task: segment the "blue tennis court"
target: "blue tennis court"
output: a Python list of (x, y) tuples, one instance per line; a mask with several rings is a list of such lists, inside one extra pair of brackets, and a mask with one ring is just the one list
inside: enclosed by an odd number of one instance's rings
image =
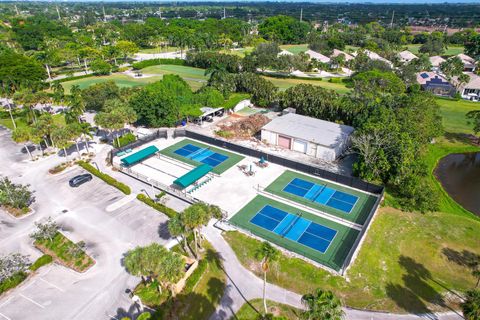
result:
[(304, 218), (299, 215), (292, 214), (266, 204), (250, 221), (251, 223), (290, 240), (311, 248), (324, 254), (335, 237), (337, 231)]
[(192, 144), (188, 144), (174, 151), (175, 154), (179, 155), (192, 160), (202, 163), (207, 164), (214, 167), (220, 164), (229, 158), (228, 156), (217, 153), (212, 151), (208, 148), (201, 148)]
[(350, 213), (357, 201), (359, 197), (340, 191), (336, 190), (325, 185), (321, 185), (298, 178), (294, 178), (283, 190), (283, 191), (305, 198), (311, 201), (319, 203), (347, 213)]

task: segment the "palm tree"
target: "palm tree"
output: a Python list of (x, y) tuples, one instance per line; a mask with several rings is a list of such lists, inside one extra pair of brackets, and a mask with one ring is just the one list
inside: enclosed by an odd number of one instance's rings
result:
[(183, 246), (184, 251), (190, 255), (190, 251), (188, 249), (187, 238), (187, 234), (189, 233), (185, 225), (182, 220), (182, 215), (176, 215), (168, 221), (168, 228), (170, 235), (174, 237), (178, 237), (178, 236), (182, 238)]
[(475, 287), (475, 289), (479, 286), (480, 282), (480, 269), (478, 269), (479, 267), (477, 266), (477, 269), (473, 270), (472, 273), (472, 274), (477, 280)]
[(161, 286), (166, 287), (171, 289), (173, 297), (175, 295), (174, 284), (183, 277), (184, 267), (184, 261), (180, 255), (169, 251), (159, 244), (157, 243), (153, 243), (145, 247), (137, 247), (134, 249), (127, 252), (124, 261), (125, 266), (128, 272), (134, 275), (142, 277), (142, 282), (145, 282), (145, 276), (150, 276), (152, 280), (157, 279), (161, 285), (157, 287), (158, 290), (161, 294)]
[(261, 245), (256, 252), (256, 256), (261, 262), (262, 271), (264, 272), (263, 297), (263, 301), (265, 314), (267, 314), (268, 310), (266, 302), (266, 293), (267, 273), (270, 268), (270, 264), (278, 260), (279, 256), (279, 251), (270, 244), (269, 242), (265, 241)]
[(340, 300), (330, 291), (325, 291), (321, 289), (317, 289), (314, 293), (306, 294), (302, 296), (302, 302), (307, 310), (302, 313), (302, 318), (308, 320), (339, 320), (343, 319), (344, 315), (344, 311), (342, 309), (342, 304)]
[(63, 149), (65, 157), (68, 161), (68, 155), (66, 149), (68, 147), (71, 145), (71, 140), (72, 134), (68, 128), (66, 127), (56, 127), (53, 131), (51, 135), (52, 136), (52, 140), (58, 148)]
[(48, 141), (51, 141), (53, 144), (51, 137), (51, 135), (56, 126), (54, 122), (54, 120), (51, 114), (47, 113), (42, 113), (38, 119), (36, 126), (36, 129), (40, 131), (43, 135), (46, 146), (49, 147), (49, 145)]
[(12, 107), (10, 101), (11, 95), (11, 91), (10, 87), (11, 86), (6, 85), (2, 86), (2, 92), (4, 95), (6, 99), (6, 102), (9, 114), (13, 125), (13, 129), (15, 130), (17, 128), (16, 123), (13, 116), (12, 111)]
[(29, 142), (31, 138), (31, 134), (28, 128), (20, 127), (13, 131), (12, 135), (12, 139), (17, 143), (23, 143), (24, 147), (31, 158), (33, 161), (33, 157), (28, 147), (27, 143)]
[(464, 316), (466, 320), (476, 320), (480, 319), (480, 290), (476, 289), (472, 290), (466, 291), (466, 295), (465, 300), (462, 304), (462, 311)]

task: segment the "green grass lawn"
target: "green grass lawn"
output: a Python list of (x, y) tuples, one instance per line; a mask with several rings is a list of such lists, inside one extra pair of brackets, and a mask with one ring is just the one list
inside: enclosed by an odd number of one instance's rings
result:
[[(178, 74), (185, 79), (185, 80), (192, 88), (192, 90), (198, 90), (205, 82), (200, 74), (203, 74), (204, 70), (200, 69), (196, 70), (196, 74), (187, 70), (182, 70), (174, 71), (174, 67), (179, 68), (191, 68), (189, 67), (177, 66), (169, 65), (168, 68), (163, 68), (163, 70), (155, 70), (150, 68), (161, 67), (161, 66), (148, 67), (141, 71), (145, 74), (152, 73), (151, 71), (157, 71), (153, 73), (157, 75), (141, 78), (136, 78), (123, 74), (115, 74), (104, 76), (92, 77), (63, 82), (61, 83), (65, 90), (65, 93), (69, 93), (72, 86), (77, 84), (82, 90), (94, 84), (110, 81), (114, 81), (119, 87), (125, 87), (144, 86), (150, 83), (158, 81), (162, 79), (164, 74)], [(196, 69), (195, 67), (190, 69)]]
[[(267, 277), (269, 282), (302, 294), (321, 288), (334, 291), (349, 307), (398, 312), (423, 312), (445, 310), (447, 306), (455, 307), (455, 297), (449, 290), (462, 291), (473, 287), (476, 282), (465, 262), (470, 255), (480, 255), (479, 233), (480, 223), (467, 217), (440, 213), (421, 214), (407, 213), (391, 208), (382, 208), (371, 226), (359, 255), (347, 274), (349, 281), (342, 277), (333, 275), (302, 260), (282, 255), (279, 261), (272, 266), (272, 270)], [(253, 271), (258, 276), (262, 275), (259, 262), (255, 257), (255, 251), (261, 242), (238, 232), (228, 232), (223, 235), (237, 255), (243, 266)], [(440, 298), (446, 295), (452, 296), (453, 301)]]
[(444, 128), (446, 132), (455, 133), (460, 133), (473, 134), (472, 130), (473, 126), (468, 123), (466, 116), (467, 112), (474, 110), (480, 110), (480, 103), (463, 100), (459, 100), (459, 101), (447, 99), (437, 98), (436, 100), (440, 107), (440, 113), (442, 117), (443, 123)]
[(185, 79), (203, 80), (205, 81), (209, 79), (205, 74), (205, 69), (198, 68), (186, 66), (174, 65), (155, 65), (157, 66), (152, 66), (142, 69), (143, 74), (163, 75), (168, 74), (176, 74)]
[[(299, 209), (259, 195), (233, 216), (230, 220), (231, 223), (260, 237), (278, 245), (290, 251), (294, 252), (337, 271), (341, 269), (346, 258), (351, 248), (359, 233), (359, 231), (345, 226), (332, 221)], [(292, 214), (301, 214), (303, 218), (314, 222), (337, 231), (337, 233), (324, 254), (318, 251), (294, 241), (290, 240), (275, 233), (258, 226), (249, 221), (266, 205), (268, 205)]]
[[(249, 301), (242, 306), (235, 315), (235, 320), (251, 320), (256, 318), (259, 314), (263, 314), (264, 310), (263, 301), (262, 299), (255, 299)], [(288, 305), (279, 303), (272, 301), (267, 300), (267, 306), (268, 312), (272, 314), (277, 317), (283, 316), (287, 319), (292, 320), (298, 319), (302, 311)]]
[(58, 262), (76, 271), (83, 272), (90, 268), (95, 263), (93, 259), (85, 253), (82, 249), (78, 249), (78, 251), (72, 251), (78, 248), (76, 244), (67, 238), (58, 231), (52, 241), (48, 240), (36, 240), (34, 243), (36, 247), (46, 254), (50, 255)]
[(252, 47), (246, 47), (244, 48), (240, 48), (228, 50), (219, 50), (219, 53), (236, 55), (240, 57), (241, 58), (245, 57), (248, 54), (252, 52), (254, 48)]
[[(17, 128), (25, 128), (30, 126), (26, 120), (25, 117), (18, 113), (14, 115), (14, 118)], [(14, 129), (13, 124), (10, 117), (7, 113), (2, 113), (2, 117), (0, 119), (0, 125), (12, 130)], [(60, 125), (65, 125), (65, 118), (63, 114), (57, 114), (52, 116), (55, 124)]]
[(160, 153), (183, 162), (196, 166), (202, 165), (202, 163), (195, 161), (174, 153), (178, 149), (179, 149), (188, 144), (192, 144), (201, 148), (206, 148), (208, 147), (211, 151), (228, 156), (228, 159), (227, 159), (215, 167), (212, 172), (219, 174), (224, 172), (233, 166), (244, 158), (243, 156), (233, 153), (201, 143), (190, 139), (185, 139), (173, 145), (161, 150)]
[(332, 83), (326, 80), (319, 81), (317, 80), (300, 79), (280, 78), (275, 78), (266, 76), (262, 76), (266, 79), (270, 81), (277, 87), (282, 91), (299, 84), (309, 84), (322, 87), (326, 89), (333, 90), (341, 94), (348, 93), (351, 89), (347, 88), (344, 83)]
[(299, 44), (297, 45), (281, 45), (280, 48), (284, 50), (288, 51), (294, 54), (298, 54), (302, 52), (304, 52), (308, 50), (308, 44)]
[[(341, 185), (334, 184), (328, 181), (287, 170), (266, 188), (265, 191), (299, 203), (346, 220), (363, 225), (371, 211), (377, 199), (377, 197), (360, 192)], [(359, 198), (349, 214), (342, 211), (329, 206), (324, 205), (296, 195), (283, 191), (283, 190), (294, 178), (297, 178), (320, 185), (325, 185), (330, 188), (350, 194), (358, 197)]]
[[(462, 46), (457, 46), (451, 45), (446, 49), (442, 55), (453, 56), (464, 52), (464, 47)], [(419, 53), (419, 49), (421, 46), (421, 44), (411, 44), (406, 46), (407, 50), (415, 54), (417, 54)]]

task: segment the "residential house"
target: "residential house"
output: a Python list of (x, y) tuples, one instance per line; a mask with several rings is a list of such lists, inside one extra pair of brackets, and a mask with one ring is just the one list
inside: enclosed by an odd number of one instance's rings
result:
[(429, 91), (435, 95), (440, 96), (453, 96), (456, 92), (455, 86), (442, 76), (436, 72), (430, 71), (424, 71), (417, 74), (417, 81), (421, 86), (423, 90)]
[(418, 58), (416, 55), (411, 52), (407, 50), (405, 50), (398, 53), (397, 56), (399, 58), (400, 62), (404, 63), (408, 63), (413, 60)]

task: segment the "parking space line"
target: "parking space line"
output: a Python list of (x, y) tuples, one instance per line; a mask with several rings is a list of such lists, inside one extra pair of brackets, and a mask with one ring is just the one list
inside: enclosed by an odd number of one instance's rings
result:
[(25, 290), (26, 289), (32, 285), (36, 282), (36, 280), (32, 280), (32, 281), (23, 287), (22, 290)]
[(0, 306), (0, 308), (7, 304), (12, 298), (13, 297), (8, 297), (6, 301), (3, 302)]
[(43, 309), (45, 309), (45, 307), (39, 303), (30, 298), (29, 298), (22, 294), (19, 294), (20, 296), (36, 305), (42, 308)]
[(11, 318), (10, 318), (5, 315), (1, 313), (0, 312), (0, 316), (8, 320), (11, 320)]
[(57, 289), (61, 292), (65, 292), (65, 290), (64, 290), (52, 283), (40, 277), (39, 278), (40, 280), (49, 285)]

